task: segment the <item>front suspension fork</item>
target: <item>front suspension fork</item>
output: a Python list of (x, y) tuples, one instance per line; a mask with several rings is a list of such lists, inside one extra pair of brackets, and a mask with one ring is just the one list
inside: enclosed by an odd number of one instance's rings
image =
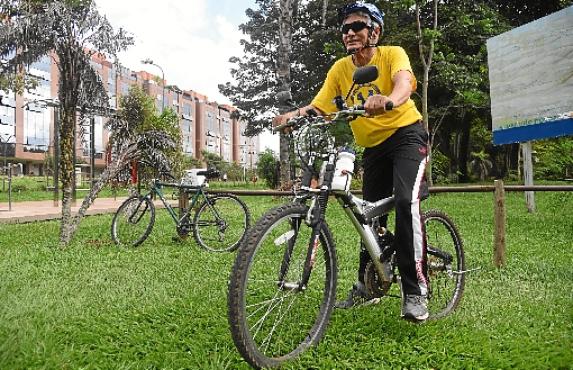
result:
[(292, 254), (294, 250), (295, 244), (299, 235), (300, 226), (303, 221), (303, 217), (291, 220), (291, 225), (293, 234), (289, 239), (284, 253), (278, 278), (278, 284), (281, 288), (290, 289), (301, 291), (305, 290), (309, 280), (311, 273), (316, 261), (316, 256), (320, 247), (320, 232), (322, 228), (328, 199), (328, 190), (322, 190), (317, 202), (312, 202), (305, 221), (311, 228), (311, 234), (307, 246), (306, 256), (300, 281), (296, 282), (292, 282), (284, 281), (288, 272), (291, 261)]

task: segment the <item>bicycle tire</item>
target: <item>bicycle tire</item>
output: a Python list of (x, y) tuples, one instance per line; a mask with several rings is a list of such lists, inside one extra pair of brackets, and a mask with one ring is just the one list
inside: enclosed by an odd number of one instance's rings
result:
[[(292, 284), (288, 289), (278, 281), (281, 268), (286, 272), (283, 282), (288, 280), (299, 281), (308, 249), (312, 229), (304, 222), (308, 209), (305, 205), (293, 203), (276, 208), (266, 213), (249, 232), (238, 253), (230, 276), (228, 300), (228, 317), (233, 340), (240, 353), (249, 364), (256, 368), (270, 368), (279, 366), (285, 362), (295, 358), (322, 339), (332, 313), (336, 295), (337, 273), (336, 251), (332, 235), (325, 221), (322, 224), (319, 237), (322, 253), (316, 253), (316, 262), (306, 288), (302, 290), (295, 289)], [(285, 262), (285, 250), (290, 247), (291, 251), (288, 266)], [(293, 228), (293, 224), (299, 224), (298, 233)]]
[[(462, 239), (456, 225), (444, 212), (436, 210), (430, 210), (423, 213), (428, 251), (428, 274), (429, 278), (428, 307), (430, 314), (429, 319), (439, 319), (449, 314), (458, 306), (463, 294), (465, 283), (465, 258)], [(443, 252), (452, 258), (448, 263), (446, 258), (442, 257)]]
[(155, 220), (155, 207), (153, 203), (149, 198), (141, 196), (132, 196), (127, 199), (120, 205), (113, 218), (111, 228), (111, 235), (115, 244), (120, 245), (136, 247), (143, 243), (152, 231)]
[(248, 208), (244, 202), (234, 195), (230, 194), (222, 193), (223, 194), (209, 195), (196, 212), (193, 221), (193, 234), (196, 241), (199, 245), (206, 250), (213, 252), (231, 252), (237, 249), (243, 240), (250, 225), (250, 216)]

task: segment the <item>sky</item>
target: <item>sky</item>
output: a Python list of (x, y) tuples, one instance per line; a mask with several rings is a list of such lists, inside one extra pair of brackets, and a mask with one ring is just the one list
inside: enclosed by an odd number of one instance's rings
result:
[[(231, 56), (243, 56), (243, 51), (239, 40), (246, 37), (237, 27), (248, 19), (244, 12), (248, 8), (256, 8), (254, 0), (95, 0), (100, 13), (106, 16), (116, 30), (121, 27), (134, 36), (135, 43), (126, 51), (119, 54), (121, 64), (134, 71), (144, 70), (161, 77), (161, 70), (155, 66), (141, 64), (141, 60), (148, 58), (163, 69), (167, 84), (173, 84), (184, 90), (192, 90), (208, 96), (209, 100), (229, 104), (229, 100), (218, 92), (217, 85), (232, 80), (230, 73), (231, 64), (227, 62)], [(261, 137), (261, 149), (268, 147), (278, 151), (278, 136), (267, 133)]]

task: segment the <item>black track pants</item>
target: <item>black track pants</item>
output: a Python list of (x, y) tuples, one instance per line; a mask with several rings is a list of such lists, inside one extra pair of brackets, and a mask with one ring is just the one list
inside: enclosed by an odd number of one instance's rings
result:
[[(364, 200), (375, 201), (394, 194), (396, 203), (396, 219), (394, 244), (397, 254), (397, 260), (402, 282), (403, 293), (408, 294), (427, 295), (427, 278), (426, 249), (423, 223), (421, 219), (420, 200), (427, 196), (427, 185), (425, 179), (425, 169), (427, 162), (427, 148), (428, 136), (421, 123), (417, 123), (398, 129), (392, 136), (382, 143), (374, 147), (365, 149), (363, 157), (363, 190)], [(365, 266), (370, 257), (363, 247), (360, 254), (359, 281), (364, 282), (364, 272)], [(385, 225), (387, 220), (383, 219), (380, 224)]]

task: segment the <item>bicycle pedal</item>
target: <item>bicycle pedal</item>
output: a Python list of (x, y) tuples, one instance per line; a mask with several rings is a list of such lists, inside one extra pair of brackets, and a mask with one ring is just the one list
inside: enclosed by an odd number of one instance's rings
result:
[(478, 271), (482, 269), (481, 267), (477, 267), (479, 268), (475, 268), (461, 271), (452, 271), (453, 274), (460, 275), (465, 274), (471, 272)]

